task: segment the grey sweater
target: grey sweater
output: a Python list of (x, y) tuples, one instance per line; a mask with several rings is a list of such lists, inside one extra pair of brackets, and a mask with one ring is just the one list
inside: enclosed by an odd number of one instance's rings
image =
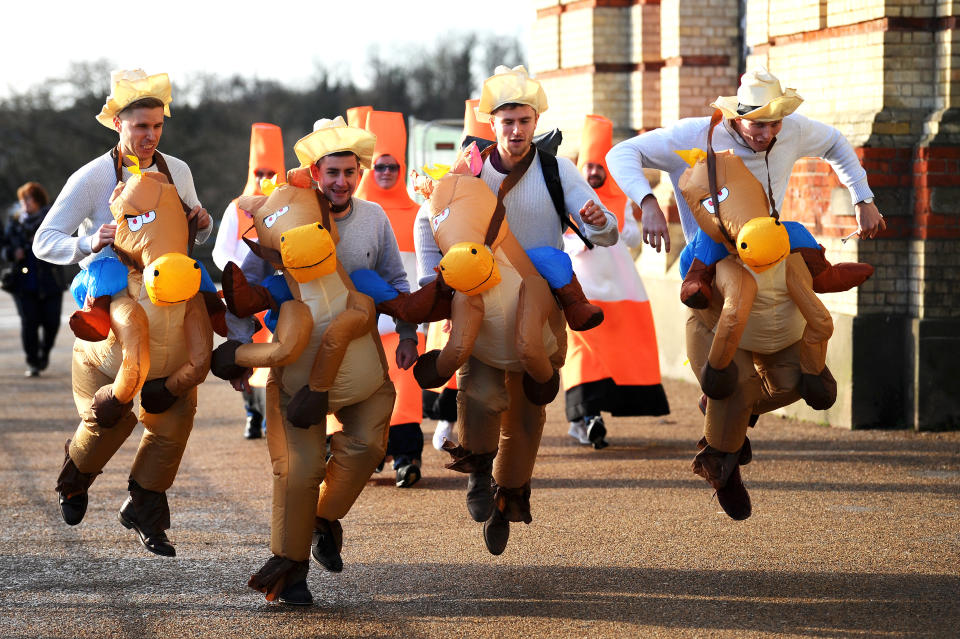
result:
[[(335, 221), (340, 239), (336, 249), (337, 258), (348, 274), (359, 269), (370, 269), (375, 271), (400, 292), (409, 292), (409, 286), (401, 259), (397, 242), (386, 214), (379, 204), (352, 197), (350, 212), (344, 217)], [(249, 282), (259, 283), (275, 272), (269, 262), (251, 253), (243, 261), (241, 269)], [(227, 313), (229, 338), (246, 343), (251, 341), (255, 326), (251, 318), (240, 319)], [(416, 325), (398, 321), (397, 329), (400, 339), (416, 339)]]

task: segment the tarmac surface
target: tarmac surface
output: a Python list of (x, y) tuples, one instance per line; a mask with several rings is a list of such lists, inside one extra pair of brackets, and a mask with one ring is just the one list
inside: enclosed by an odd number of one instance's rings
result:
[(755, 459), (743, 472), (753, 500), (753, 517), (738, 523), (723, 515), (708, 485), (689, 470), (703, 421), (695, 405), (700, 393), (690, 382), (664, 381), (673, 413), (663, 418), (607, 418), (610, 447), (600, 452), (571, 443), (560, 399), (551, 405), (533, 483), (533, 524), (514, 524), (505, 554), (491, 557), (464, 506), (465, 476), (442, 468), (443, 457), (428, 444), (433, 422), (425, 423), (424, 478), (411, 489), (396, 489), (389, 468), (372, 479), (344, 521), (344, 572), (332, 575), (313, 563), (308, 579), (316, 604), (302, 609), (270, 604), (244, 584), (269, 556), (270, 469), (265, 440), (244, 441), (241, 397), (212, 375), (201, 387), (197, 420), (176, 482), (169, 492), (177, 557), (169, 560), (146, 552), (116, 518), (141, 428), (134, 433), (91, 488), (89, 511), (81, 525), (69, 528), (60, 518), (53, 489), (67, 439), (78, 423), (70, 389), (71, 334), (64, 325), (49, 369), (40, 378), (24, 379), (18, 320), (10, 296), (1, 294), (0, 311), (0, 473), (0, 639), (16, 638), (461, 637), (960, 637), (960, 433), (837, 430), (767, 415), (750, 433)]

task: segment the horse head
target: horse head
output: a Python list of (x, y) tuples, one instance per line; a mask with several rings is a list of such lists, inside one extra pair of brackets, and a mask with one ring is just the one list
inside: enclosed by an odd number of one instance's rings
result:
[(730, 253), (737, 254), (746, 265), (756, 272), (762, 272), (782, 261), (790, 253), (790, 243), (787, 231), (776, 215), (771, 216), (768, 197), (762, 185), (732, 150), (715, 153), (716, 203), (711, 192), (709, 163), (704, 152), (698, 149), (677, 152), (691, 165), (680, 178), (679, 187), (700, 228), (713, 240), (724, 245)]
[(133, 175), (127, 182), (118, 184), (110, 205), (117, 227), (113, 249), (120, 260), (128, 266), (143, 272), (144, 285), (151, 301), (156, 305), (173, 305), (185, 302), (198, 293), (201, 280), (201, 268), (199, 263), (187, 254), (195, 232), (195, 223), (191, 227), (176, 189), (162, 173), (146, 172)]
[(438, 266), (446, 283), (455, 289), (468, 295), (480, 294), (492, 288), (501, 281), (494, 253), (509, 231), (508, 223), (503, 219), (492, 239), (488, 237), (497, 203), (497, 197), (480, 178), (453, 173), (448, 173), (437, 182), (429, 201), (431, 209), (430, 221), (438, 247), (444, 256)]
[(312, 188), (303, 188), (287, 184), (276, 188), (268, 195), (240, 197), (238, 207), (252, 214), (258, 242), (245, 237), (244, 241), (256, 255), (287, 271), (299, 283), (304, 283), (335, 272), (337, 267), (335, 248), (338, 238), (336, 227), (330, 220), (329, 204), (325, 198)]

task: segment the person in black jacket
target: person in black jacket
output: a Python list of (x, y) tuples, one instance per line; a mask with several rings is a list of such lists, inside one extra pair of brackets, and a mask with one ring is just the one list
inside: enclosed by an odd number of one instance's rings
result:
[(39, 260), (32, 251), (32, 244), (35, 232), (49, 209), (49, 198), (43, 187), (35, 182), (27, 182), (18, 189), (17, 193), (22, 209), (20, 216), (9, 220), (4, 230), (5, 240), (1, 256), (15, 267), (11, 293), (14, 297), (21, 320), (21, 338), (28, 368), (24, 375), (36, 378), (48, 365), (50, 352), (54, 344), (60, 323), (62, 297), (65, 281), (65, 276), (61, 267)]

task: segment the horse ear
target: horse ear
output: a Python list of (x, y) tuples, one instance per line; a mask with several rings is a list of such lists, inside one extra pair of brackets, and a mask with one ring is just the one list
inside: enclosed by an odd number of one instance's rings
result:
[(258, 242), (243, 236), (243, 241), (254, 254), (263, 259), (269, 262), (278, 269), (283, 267), (282, 257), (279, 251), (262, 245)]
[(237, 200), (237, 205), (241, 210), (246, 211), (252, 215), (256, 213), (264, 204), (268, 200), (267, 196), (261, 195), (250, 195), (246, 196), (242, 196)]
[(124, 182), (119, 182), (115, 187), (109, 199), (109, 204), (112, 204), (113, 202), (120, 194), (124, 189), (126, 185)]

